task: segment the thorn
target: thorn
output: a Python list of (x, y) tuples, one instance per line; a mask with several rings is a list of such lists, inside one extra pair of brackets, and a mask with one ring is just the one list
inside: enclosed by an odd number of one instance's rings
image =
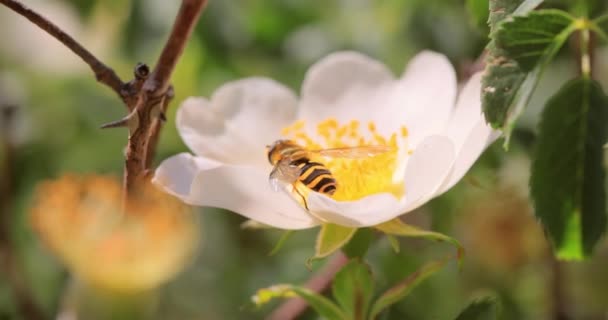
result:
[(175, 93), (173, 85), (170, 85), (165, 94), (165, 97), (169, 99), (167, 100), (170, 100), (174, 98)]
[(126, 117), (119, 120), (107, 123), (99, 127), (102, 129), (115, 128), (124, 127), (128, 127), (128, 123), (129, 121), (128, 117)]
[(100, 127), (101, 129), (112, 128), (126, 127), (128, 128), (130, 133), (133, 133), (138, 128), (139, 124), (139, 118), (137, 114), (137, 110), (135, 108), (132, 112), (123, 118), (119, 120), (105, 124)]

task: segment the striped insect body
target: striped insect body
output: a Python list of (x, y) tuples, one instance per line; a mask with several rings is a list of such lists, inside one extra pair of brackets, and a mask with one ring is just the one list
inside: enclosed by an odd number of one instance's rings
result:
[(304, 205), (307, 209), (306, 196), (301, 191), (300, 184), (307, 189), (330, 196), (334, 194), (339, 186), (336, 180), (329, 169), (322, 163), (310, 160), (314, 156), (349, 158), (355, 159), (360, 158), (370, 157), (392, 150), (387, 146), (364, 146), (313, 150), (309, 150), (291, 140), (278, 140), (268, 147), (268, 152), (267, 154), (270, 164), (274, 166), (270, 174), (269, 181), (272, 189), (278, 191), (285, 187), (293, 191), (299, 195)]

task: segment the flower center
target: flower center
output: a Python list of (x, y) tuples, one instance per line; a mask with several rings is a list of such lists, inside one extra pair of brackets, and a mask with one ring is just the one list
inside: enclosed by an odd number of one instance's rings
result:
[(339, 201), (352, 201), (376, 193), (389, 193), (398, 198), (402, 197), (405, 192), (402, 178), (404, 174), (399, 174), (399, 158), (403, 155), (411, 154), (411, 150), (405, 153), (398, 151), (405, 150), (408, 131), (406, 127), (402, 126), (399, 132), (386, 137), (378, 133), (375, 123), (370, 121), (365, 131), (361, 130), (361, 123), (357, 120), (352, 120), (345, 124), (341, 124), (332, 117), (317, 124), (316, 132), (320, 139), (315, 140), (309, 136), (305, 130), (305, 122), (300, 120), (282, 130), (282, 135), (296, 142), (308, 150), (315, 150), (337, 148), (383, 146), (390, 146), (392, 150), (368, 157), (363, 151), (361, 157), (348, 158), (315, 156), (311, 160), (325, 165), (331, 172), (337, 183), (336, 192), (330, 197)]

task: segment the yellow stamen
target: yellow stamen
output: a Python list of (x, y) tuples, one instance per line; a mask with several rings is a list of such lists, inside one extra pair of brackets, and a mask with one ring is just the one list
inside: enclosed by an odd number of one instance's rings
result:
[[(370, 157), (364, 156), (355, 159), (343, 158), (316, 157), (311, 160), (323, 163), (332, 173), (338, 184), (337, 190), (332, 196), (335, 200), (346, 201), (359, 199), (366, 196), (378, 193), (390, 193), (399, 198), (403, 196), (405, 192), (402, 181), (397, 182), (393, 181), (393, 174), (397, 167), (398, 148), (406, 146), (405, 139), (408, 134), (406, 126), (402, 126), (399, 132), (393, 133), (388, 138), (378, 133), (376, 125), (373, 121), (368, 122), (366, 134), (361, 134), (359, 120), (352, 120), (342, 126), (335, 118), (329, 118), (317, 124), (316, 131), (322, 141), (314, 141), (305, 130), (303, 121), (299, 121), (284, 129), (284, 136), (295, 141), (309, 150), (350, 147), (385, 146), (392, 146), (394, 150)], [(300, 193), (306, 195), (310, 191), (301, 185), (295, 186)]]
[(408, 129), (404, 126), (402, 126), (401, 129), (401, 136), (405, 138), (406, 137), (409, 135)]

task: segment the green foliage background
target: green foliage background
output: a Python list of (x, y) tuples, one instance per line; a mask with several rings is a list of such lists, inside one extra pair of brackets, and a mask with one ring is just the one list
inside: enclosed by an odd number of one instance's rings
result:
[[(608, 245), (601, 241), (593, 258), (581, 263), (555, 263), (528, 201), (528, 177), (539, 112), (546, 99), (577, 72), (574, 62), (559, 55), (547, 68), (538, 88), (512, 135), (510, 152), (505, 153), (498, 142), (490, 148), (463, 181), (450, 192), (406, 217), (408, 222), (448, 234), (460, 240), (468, 251), (462, 272), (453, 267), (434, 275), (389, 311), (384, 319), (454, 319), (472, 296), (490, 292), (501, 302), (502, 319), (550, 319), (556, 310), (566, 310), (573, 319), (597, 319), (606, 314), (608, 303)], [(169, 120), (162, 134), (157, 161), (187, 149), (178, 137), (173, 120), (178, 105), (185, 97), (195, 95), (209, 96), (221, 83), (247, 76), (269, 76), (297, 90), (308, 66), (327, 53), (347, 49), (359, 50), (387, 64), (398, 75), (411, 56), (427, 48), (446, 54), (464, 80), (486, 44), (488, 29), (475, 6), (484, 2), (403, 0), (369, 1), (261, 1), (211, 0), (173, 76), (176, 96), (168, 114)], [(17, 143), (15, 168), (9, 173), (17, 178), (12, 236), (18, 246), (18, 257), (37, 298), (49, 314), (55, 314), (71, 279), (28, 228), (27, 214), (37, 182), (71, 172), (121, 175), (127, 131), (97, 129), (102, 124), (122, 117), (126, 109), (112, 92), (96, 82), (85, 65), (54, 41), (5, 8), (0, 7), (0, 82), (7, 98), (18, 102), (19, 108), (14, 138)], [(203, 243), (193, 264), (161, 290), (159, 319), (262, 319), (272, 308), (256, 311), (247, 307), (250, 296), (259, 288), (276, 283), (302, 283), (311, 275), (304, 263), (313, 254), (315, 231), (297, 232), (277, 255), (267, 256), (281, 235), (278, 231), (241, 231), (242, 217), (217, 209), (201, 209)], [(126, 79), (130, 74), (137, 61), (153, 64), (167, 36), (178, 5), (178, 1), (58, 0), (25, 1), (65, 28)], [(377, 286), (385, 289), (428, 261), (453, 250), (449, 245), (401, 239), (401, 253), (395, 254), (386, 238), (374, 243), (369, 254)], [(0, 279), (0, 318), (14, 318), (16, 310), (9, 291)], [(601, 47), (596, 55), (597, 80), (608, 88), (608, 54)], [(315, 319), (311, 312), (304, 319)]]

